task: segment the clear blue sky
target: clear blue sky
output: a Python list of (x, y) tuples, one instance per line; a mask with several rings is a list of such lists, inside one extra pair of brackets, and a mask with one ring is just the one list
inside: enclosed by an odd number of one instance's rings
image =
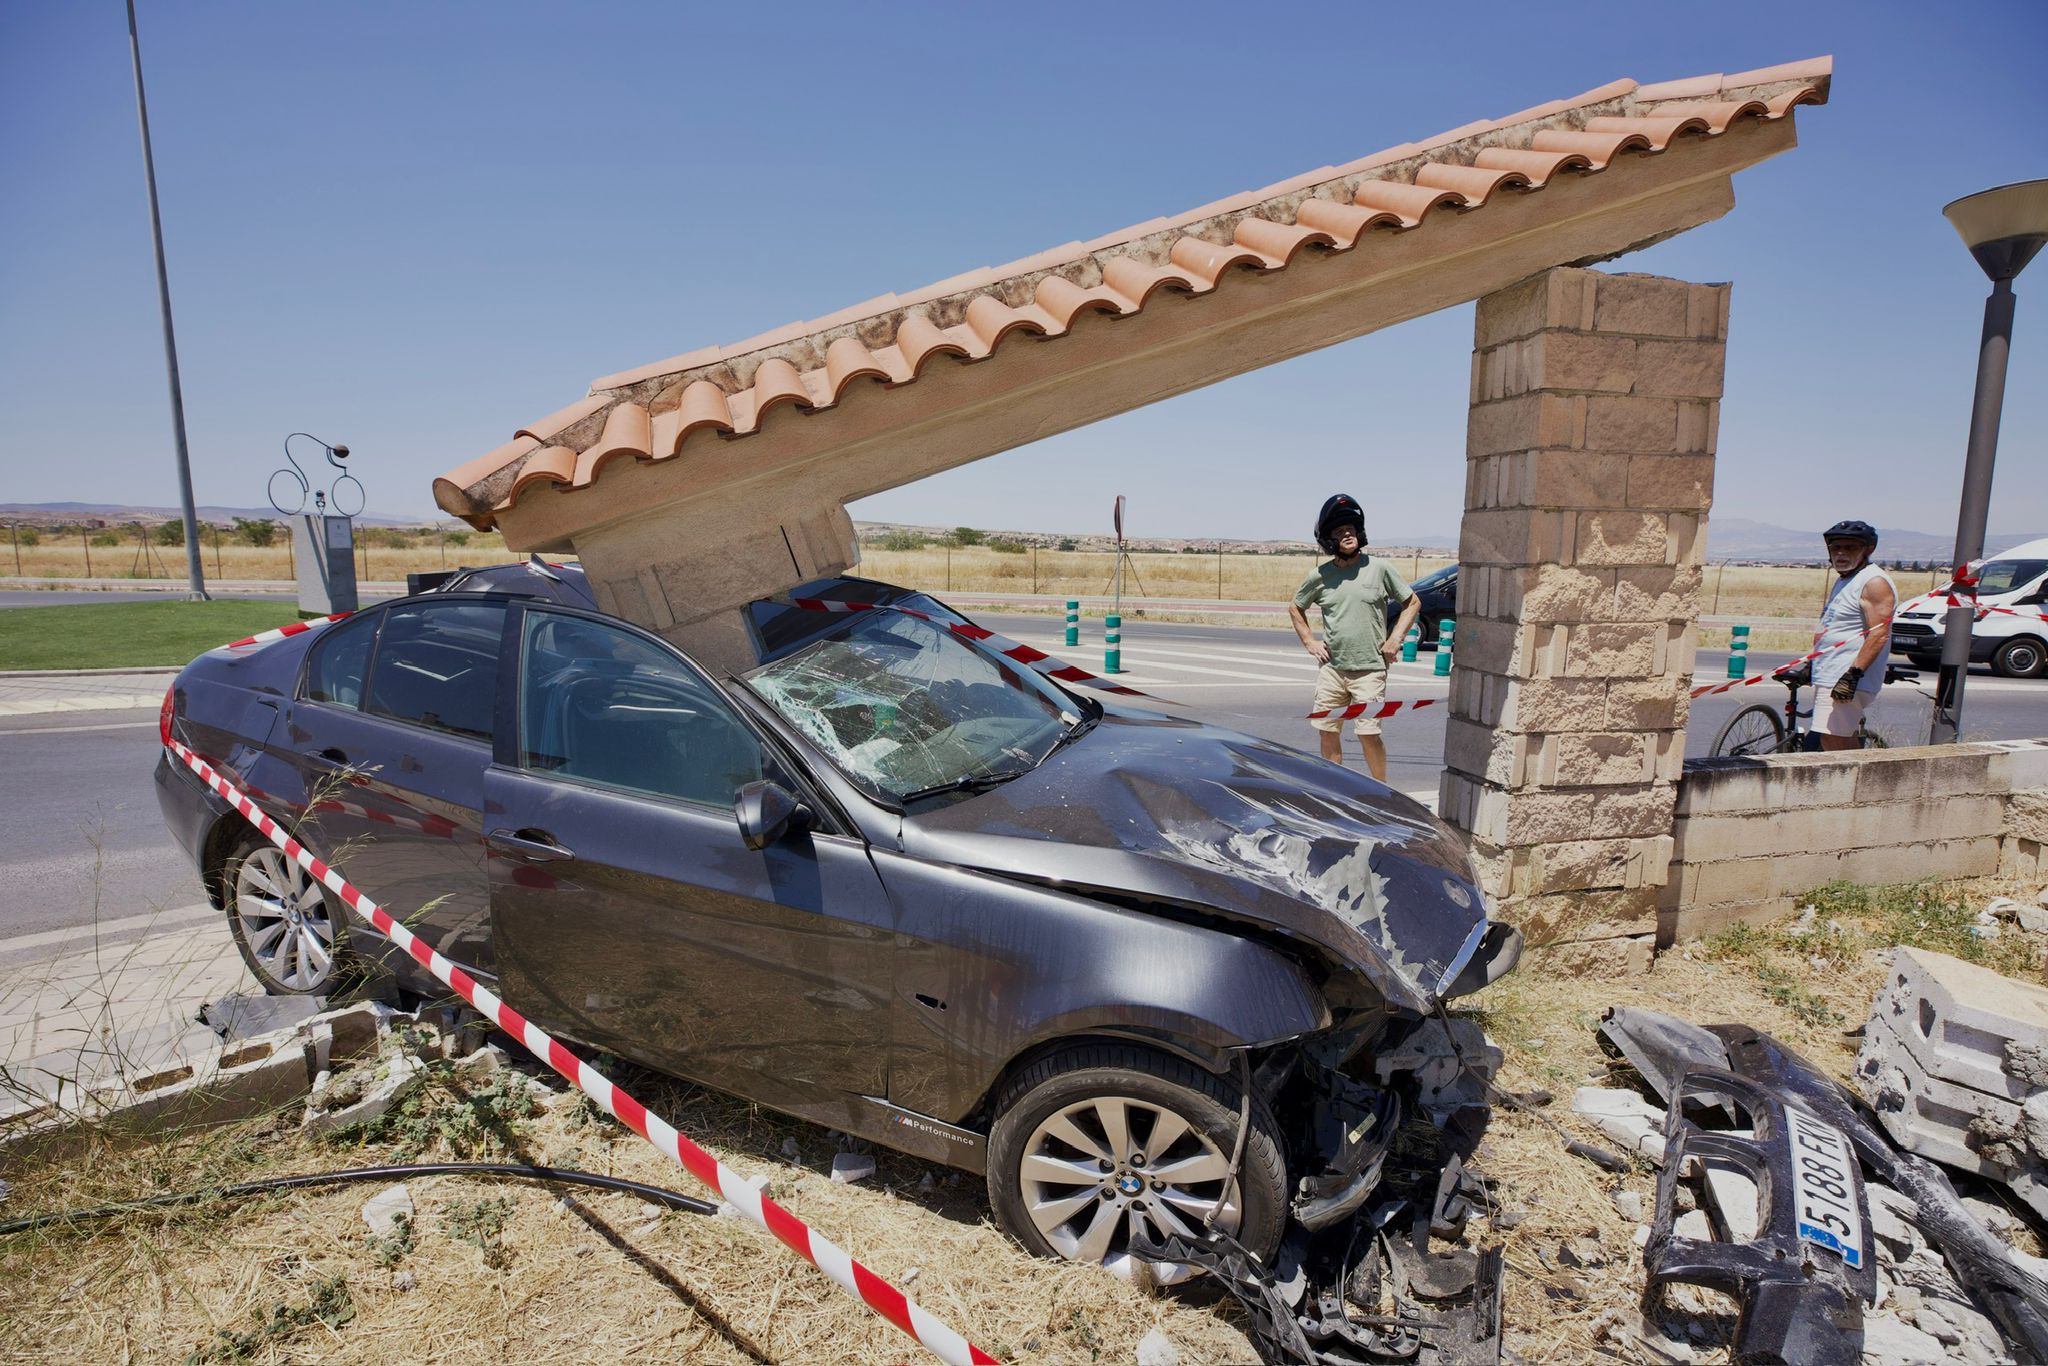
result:
[[(1624, 76), (1647, 82), (1835, 54), (1833, 103), (1799, 115), (1801, 148), (1739, 177), (1735, 212), (1618, 266), (1736, 284), (1716, 512), (1806, 528), (1852, 513), (1894, 528), (1952, 530), (1985, 282), (1938, 211), (1950, 197), (2048, 172), (2048, 4), (1881, 3), (1205, 5), (168, 4), (143, 0), (140, 19), (197, 490), (202, 503), (260, 504), (284, 434), (301, 428), (353, 446), (373, 511), (430, 514), (429, 479), (580, 395), (593, 377), (1100, 233)], [(0, 500), (175, 502), (168, 415), (123, 13), (119, 0), (0, 0)], [(1325, 493), (1343, 487), (1367, 500), (1375, 538), (1457, 533), (1471, 309), (1437, 315), (866, 501), (857, 517), (1049, 530), (1106, 530), (1111, 493), (1126, 492), (1139, 534), (1300, 536)], [(2023, 277), (1992, 530), (2048, 529), (2048, 261)]]

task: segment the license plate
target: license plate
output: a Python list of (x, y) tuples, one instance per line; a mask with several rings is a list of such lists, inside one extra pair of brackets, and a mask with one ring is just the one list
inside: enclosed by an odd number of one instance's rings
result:
[(1864, 1236), (1856, 1195), (1855, 1158), (1847, 1138), (1836, 1129), (1788, 1108), (1784, 1111), (1794, 1174), (1793, 1193), (1798, 1237), (1839, 1254), (1850, 1268), (1862, 1267)]

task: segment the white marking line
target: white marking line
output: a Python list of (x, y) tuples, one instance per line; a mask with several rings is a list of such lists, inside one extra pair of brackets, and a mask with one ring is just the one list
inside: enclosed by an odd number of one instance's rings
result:
[(76, 942), (82, 945), (90, 944), (95, 938), (113, 935), (132, 930), (158, 928), (168, 931), (182, 928), (224, 914), (206, 902), (172, 909), (117, 919), (99, 921), (92, 925), (65, 928), (0, 939), (0, 955), (58, 944)]
[(69, 734), (154, 727), (157, 722), (144, 720), (122, 723), (110, 723), (98, 725), (66, 726), (0, 730), (0, 736), (28, 736)]

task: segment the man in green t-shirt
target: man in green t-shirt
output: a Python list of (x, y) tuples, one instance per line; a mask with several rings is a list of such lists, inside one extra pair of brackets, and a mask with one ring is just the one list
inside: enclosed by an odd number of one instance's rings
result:
[[(1374, 706), (1384, 701), (1388, 668), (1420, 610), (1420, 599), (1393, 567), (1364, 553), (1365, 539), (1362, 510), (1354, 499), (1340, 493), (1326, 501), (1316, 523), (1316, 543), (1335, 558), (1319, 566), (1297, 590), (1290, 605), (1290, 617), (1303, 646), (1320, 663), (1312, 711), (1332, 713), (1312, 722), (1319, 732), (1322, 758), (1342, 763), (1341, 718), (1337, 713), (1355, 704)], [(1353, 722), (1369, 771), (1381, 783), (1386, 780), (1386, 756), (1379, 718), (1367, 709)], [(1325, 640), (1316, 640), (1306, 614), (1309, 607), (1321, 608)], [(1401, 603), (1401, 612), (1390, 633), (1385, 612), (1390, 602)]]

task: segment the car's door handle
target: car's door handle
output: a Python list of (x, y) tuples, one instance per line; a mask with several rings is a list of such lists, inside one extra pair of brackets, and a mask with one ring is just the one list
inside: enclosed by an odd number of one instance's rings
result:
[(345, 752), (337, 747), (330, 746), (317, 751), (312, 757), (325, 763), (343, 767), (347, 766), (349, 761)]
[(486, 840), (492, 848), (532, 862), (557, 861), (574, 858), (573, 851), (556, 843), (545, 831), (527, 829), (518, 831), (499, 829), (490, 832)]

